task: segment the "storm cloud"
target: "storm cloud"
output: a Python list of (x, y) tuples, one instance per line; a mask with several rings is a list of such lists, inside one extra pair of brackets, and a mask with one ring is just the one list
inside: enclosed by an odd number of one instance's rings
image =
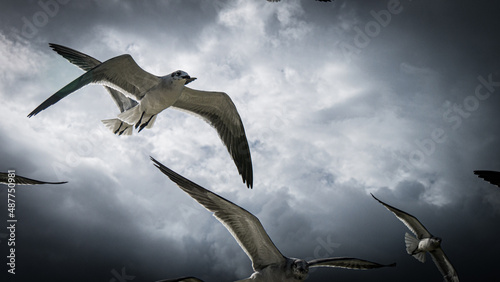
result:
[[(397, 262), (397, 268), (363, 271), (318, 268), (310, 273), (309, 281), (442, 281), (440, 273), (430, 260), (424, 265), (405, 253), (404, 236), (406, 227), (370, 196), (370, 192), (383, 201), (416, 216), (432, 234), (443, 238), (443, 248), (463, 281), (495, 281), (500, 213), (500, 189), (474, 176), (473, 170), (500, 170), (500, 97), (498, 4), (491, 1), (336, 1), (329, 3), (304, 0), (262, 1), (124, 1), (25, 0), (1, 2), (0, 17), (0, 171), (15, 170), (19, 175), (49, 181), (69, 181), (65, 184), (16, 188), (16, 275), (8, 274), (7, 187), (0, 189), (0, 276), (3, 281), (49, 280), (53, 281), (150, 281), (181, 276), (196, 276), (207, 281), (232, 281), (249, 277), (252, 264), (228, 232), (215, 218), (152, 166), (150, 155), (180, 174), (256, 214), (280, 251), (289, 257), (312, 258), (331, 256), (357, 257), (381, 263)], [(245, 127), (253, 161), (254, 189), (246, 189), (231, 159), (214, 130), (201, 119), (169, 108), (158, 116), (155, 126), (129, 137), (112, 135), (100, 121), (114, 117), (120, 112), (102, 86), (91, 85), (77, 91), (35, 117), (25, 117), (39, 104), (83, 72), (51, 50), (47, 43), (59, 43), (102, 60), (129, 53), (143, 69), (160, 76), (181, 69), (198, 78), (188, 86), (196, 89), (226, 92), (235, 103)]]

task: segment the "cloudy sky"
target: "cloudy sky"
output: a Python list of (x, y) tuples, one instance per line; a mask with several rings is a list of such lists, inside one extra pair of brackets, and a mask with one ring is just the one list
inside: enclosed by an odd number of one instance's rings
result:
[[(243, 207), (258, 216), (272, 239), (285, 256), (311, 259), (329, 256), (350, 256), (385, 263), (397, 262), (397, 268), (363, 271), (318, 268), (310, 273), (310, 281), (442, 281), (442, 276), (429, 258), (425, 265), (406, 254), (404, 240), (407, 228), (369, 194), (416, 216), (435, 235), (443, 238), (442, 246), (463, 281), (496, 281), (500, 230), (500, 189), (477, 178), (471, 171), (479, 169), (500, 170), (500, 118), (499, 5), (489, 1), (372, 1), (338, 0), (329, 4), (306, 0), (284, 0), (279, 3), (260, 1), (131, 1), (19, 0), (0, 3), (0, 171), (14, 169), (19, 175), (50, 181), (70, 181), (66, 184), (16, 188), (16, 276), (7, 273), (7, 189), (0, 190), (0, 260), (2, 281), (27, 281), (31, 279), (59, 281), (147, 281), (191, 275), (210, 281), (232, 281), (249, 277), (252, 264), (228, 232), (217, 220), (151, 164), (149, 155), (188, 178)], [(30, 120), (26, 116), (40, 103), (83, 72), (47, 47), (50, 42), (71, 47), (103, 61), (121, 54), (130, 53), (141, 67), (156, 75), (166, 75), (179, 68), (198, 78), (190, 87), (202, 90), (225, 91), (232, 98), (242, 118), (252, 153), (255, 189), (247, 189), (216, 132), (207, 123), (193, 116), (170, 108), (159, 115), (154, 128), (129, 137), (112, 135), (100, 121), (114, 117), (120, 112), (101, 85), (86, 86)]]

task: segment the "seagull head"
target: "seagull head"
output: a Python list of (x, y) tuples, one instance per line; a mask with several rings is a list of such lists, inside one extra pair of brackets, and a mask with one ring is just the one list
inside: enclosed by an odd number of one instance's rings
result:
[(431, 246), (435, 248), (440, 247), (440, 246), (442, 239), (438, 237), (434, 237), (430, 238), (430, 240)]
[(195, 77), (191, 77), (185, 72), (181, 70), (177, 70), (171, 74), (172, 79), (177, 80), (183, 80), (185, 81), (184, 85), (185, 85), (195, 80), (196, 79)]
[(309, 269), (308, 263), (304, 260), (300, 259), (292, 259), (292, 262), (291, 267), (292, 273), (295, 279), (303, 280), (303, 279), (307, 278)]

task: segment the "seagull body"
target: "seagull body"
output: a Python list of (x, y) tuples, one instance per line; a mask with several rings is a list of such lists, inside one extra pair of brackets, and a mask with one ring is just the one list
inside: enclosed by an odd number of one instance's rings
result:
[(372, 194), (372, 197), (383, 205), (408, 227), (408, 229), (418, 237), (416, 238), (408, 233), (405, 233), (406, 252), (411, 255), (421, 262), (424, 263), (426, 259), (425, 254), (429, 252), (434, 262), (444, 277), (447, 282), (458, 282), (459, 280), (456, 272), (449, 260), (441, 248), (441, 238), (432, 236), (419, 220), (415, 217), (403, 211), (389, 205), (381, 201)]
[[(67, 181), (63, 182), (49, 182), (41, 181), (24, 177), (22, 176), (16, 175), (13, 177), (9, 177), (9, 173), (4, 172), (0, 172), (0, 183), (5, 184), (13, 183), (16, 185), (29, 185), (50, 184), (62, 184), (67, 183)], [(9, 181), (9, 179), (13, 179), (13, 181)]]
[(253, 172), (250, 151), (242, 121), (234, 104), (228, 95), (222, 92), (200, 91), (184, 86), (196, 79), (189, 76), (186, 72), (179, 70), (164, 76), (155, 76), (139, 67), (130, 55), (121, 55), (102, 62), (90, 56), (67, 47), (50, 43), (52, 49), (72, 63), (83, 69), (85, 73), (61, 89), (46, 100), (27, 116), (32, 117), (72, 93), (88, 84), (94, 83), (104, 85), (121, 111), (117, 118), (102, 121), (110, 130), (119, 135), (131, 135), (134, 127), (140, 131), (145, 128), (151, 128), (154, 124), (158, 113), (170, 107), (193, 114), (201, 118), (215, 128), (234, 161), (243, 180), (250, 189), (253, 185)]
[(500, 172), (496, 171), (480, 170), (476, 170), (478, 171), (474, 171), (474, 175), (475, 174), (479, 177), (492, 184), (500, 187)]
[(254, 272), (249, 278), (238, 281), (271, 282), (277, 281), (288, 282), (296, 282), (303, 281), (307, 278), (310, 267), (334, 267), (354, 269), (370, 269), (396, 265), (384, 265), (360, 259), (340, 257), (338, 258), (327, 258), (308, 261), (302, 259), (290, 258), (284, 256), (276, 247), (264, 229), (258, 218), (249, 212), (235, 204), (211, 192), (178, 174), (166, 167), (155, 159), (151, 158), (155, 165), (184, 191), (188, 194), (213, 214), (229, 231), (252, 262)]

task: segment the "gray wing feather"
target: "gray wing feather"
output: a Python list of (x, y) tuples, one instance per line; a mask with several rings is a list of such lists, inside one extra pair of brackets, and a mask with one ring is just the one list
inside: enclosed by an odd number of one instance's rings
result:
[(194, 183), (171, 170), (153, 158), (151, 159), (157, 167), (182, 189), (213, 214), (228, 230), (237, 241), (242, 249), (243, 249), (252, 262), (253, 269), (257, 271), (271, 264), (284, 263), (286, 260), (271, 240), (257, 217), (244, 209)]
[(317, 259), (309, 261), (308, 262), (309, 267), (332, 267), (352, 269), (357, 269), (364, 270), (385, 267), (392, 267), (397, 265), (394, 263), (389, 265), (385, 265), (365, 260), (353, 258), (341, 257), (336, 258), (331, 258)]
[[(49, 45), (53, 50), (66, 59), (70, 62), (74, 64), (79, 67), (85, 71), (88, 71), (101, 64), (102, 62), (90, 56), (70, 48), (57, 44), (49, 43)], [(109, 92), (116, 104), (122, 112), (131, 108), (138, 104), (135, 100), (129, 98), (120, 92), (112, 88), (105, 86), (105, 89)]]
[[(15, 175), (14, 180), (16, 185), (29, 185), (48, 184), (62, 184), (67, 183), (67, 181), (61, 182), (48, 182), (36, 180), (24, 177), (17, 175)], [(0, 172), (0, 183), (7, 184), (9, 184), (9, 180), (8, 173), (2, 172)]]
[(419, 239), (432, 237), (432, 236), (418, 219), (411, 215), (403, 211), (389, 205), (381, 201), (372, 194), (371, 194), (374, 199), (375, 199), (383, 205), (390, 211), (401, 221), (410, 229), (410, 231), (414, 233), (417, 237)]
[(253, 184), (253, 173), (251, 155), (243, 124), (236, 107), (228, 95), (222, 92), (212, 92), (195, 90), (184, 86), (184, 90), (179, 98), (173, 105), (173, 107), (182, 110), (187, 111), (200, 117), (216, 129), (219, 135), (233, 159), (244, 182), (246, 182), (247, 187), (251, 188)]
[(459, 282), (458, 276), (454, 268), (441, 248), (435, 250), (430, 252), (432, 258), (434, 262), (443, 276), (446, 282)]
[(474, 174), (488, 182), (492, 184), (500, 187), (500, 172), (496, 171), (479, 170), (475, 170), (477, 171), (474, 171)]
[(75, 91), (90, 83), (95, 83), (105, 85), (117, 90), (139, 101), (150, 88), (158, 84), (161, 79), (141, 69), (136, 63), (130, 55), (122, 55), (113, 58), (93, 68), (74, 80), (51, 96), (28, 115), (28, 117), (32, 117)]

